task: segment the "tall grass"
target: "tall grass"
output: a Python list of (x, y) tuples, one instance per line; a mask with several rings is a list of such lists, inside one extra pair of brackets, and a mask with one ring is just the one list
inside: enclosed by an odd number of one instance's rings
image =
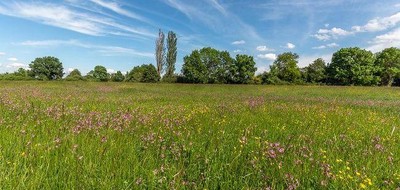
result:
[(400, 89), (375, 87), (266, 86), (198, 85), (63, 82), (2, 82), (0, 87), (0, 186), (4, 189), (219, 189), (395, 189), (400, 187), (400, 117)]

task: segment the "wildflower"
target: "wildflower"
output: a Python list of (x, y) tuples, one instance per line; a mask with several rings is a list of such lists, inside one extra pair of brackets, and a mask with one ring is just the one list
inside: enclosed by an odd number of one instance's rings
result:
[(361, 189), (366, 189), (366, 185), (362, 183), (359, 184), (361, 185), (359, 185)]

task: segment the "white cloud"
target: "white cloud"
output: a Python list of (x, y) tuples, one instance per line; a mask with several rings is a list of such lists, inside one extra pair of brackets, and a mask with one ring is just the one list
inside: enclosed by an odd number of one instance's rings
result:
[(376, 18), (368, 21), (366, 25), (360, 26), (357, 25), (350, 28), (352, 29), (348, 31), (341, 28), (338, 28), (334, 27), (331, 29), (319, 29), (316, 34), (312, 35), (315, 38), (322, 41), (328, 41), (326, 40), (336, 39), (341, 36), (346, 36), (362, 32), (376, 32), (386, 30), (395, 26), (399, 23), (400, 23), (400, 12), (399, 12), (395, 14), (387, 17), (380, 18)]
[(258, 46), (257, 45), (256, 50), (261, 52), (268, 51), (276, 51), (274, 49), (268, 48), (268, 47), (264, 45), (265, 46)]
[(68, 41), (60, 40), (45, 40), (43, 41), (26, 41), (19, 44), (19, 45), (37, 47), (46, 47), (67, 46), (75, 46), (84, 48), (89, 49), (93, 49), (98, 52), (105, 56), (112, 56), (124, 54), (127, 55), (135, 55), (145, 57), (154, 57), (154, 53), (145, 52), (141, 52), (134, 49), (124, 48), (125, 47), (112, 46), (96, 45), (85, 43), (83, 43), (77, 40), (66, 40)]
[(257, 55), (258, 58), (265, 59), (272, 61), (274, 61), (277, 57), (277, 55), (273, 53), (270, 53), (266, 54), (261, 54)]
[(378, 52), (386, 48), (392, 47), (396, 47), (400, 48), (400, 27), (399, 27), (385, 34), (380, 35), (375, 37), (371, 42), (369, 42), (371, 45), (365, 49), (372, 51), (373, 52)]
[(112, 73), (116, 73), (117, 72), (113, 69), (107, 68), (107, 73), (114, 74)]
[(239, 41), (235, 41), (230, 44), (234, 45), (239, 45), (247, 43), (243, 40), (237, 40)]
[(330, 35), (326, 34), (316, 34), (312, 36), (318, 39), (318, 40), (325, 41), (330, 40), (332, 37)]
[(368, 22), (368, 23), (363, 26), (353, 26), (352, 29), (353, 31), (358, 32), (373, 32), (382, 31), (397, 25), (400, 21), (400, 12), (397, 13), (388, 17), (378, 18), (373, 19), (369, 21)]
[(69, 73), (70, 73), (75, 69), (73, 68), (68, 68), (67, 71)]
[(244, 51), (238, 49), (233, 51), (235, 53), (240, 53)]
[(12, 63), (4, 65), (7, 67), (5, 68), (27, 68), (28, 66), (28, 65), (21, 63)]
[(294, 49), (296, 46), (295, 45), (291, 43), (287, 43), (286, 48), (290, 49)]
[(325, 41), (332, 39), (336, 39), (340, 36), (346, 36), (352, 34), (352, 32), (344, 30), (344, 29), (333, 27), (335, 28), (329, 29), (319, 29), (317, 33), (318, 34), (316, 34), (312, 36), (320, 40)]
[(0, 52), (0, 56), (6, 55), (6, 53), (2, 52)]
[(14, 62), (18, 61), (18, 59), (14, 57), (10, 57), (12, 58), (9, 58), (6, 60)]
[(331, 25), (327, 23), (323, 25), (326, 27), (324, 28), (327, 28)]

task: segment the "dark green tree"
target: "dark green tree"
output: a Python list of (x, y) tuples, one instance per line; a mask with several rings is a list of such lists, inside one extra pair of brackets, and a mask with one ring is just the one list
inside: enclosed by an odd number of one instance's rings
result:
[(234, 62), (234, 64), (230, 64), (229, 71), (229, 83), (240, 84), (245, 84), (254, 83), (253, 78), (257, 69), (255, 66), (255, 62), (252, 56), (244, 55), (236, 55), (236, 59)]
[(228, 74), (229, 69), (234, 62), (234, 59), (232, 59), (227, 51), (221, 51), (208, 47), (207, 47), (200, 50), (195, 50), (189, 55), (184, 57), (184, 63), (182, 67), (182, 73), (184, 78), (186, 82), (193, 83), (226, 83), (229, 78), (229, 72)]
[(270, 68), (269, 77), (271, 79), (276, 78), (273, 80), (279, 79), (279, 80), (291, 83), (297, 82), (300, 80), (301, 74), (299, 67), (297, 65), (299, 56), (295, 53), (290, 52), (286, 52), (277, 56), (277, 58), (271, 66)]
[(62, 64), (57, 57), (45, 56), (47, 57), (37, 58), (29, 64), (30, 69), (29, 74), (32, 77), (36, 79), (43, 80), (56, 80), (61, 79), (64, 73), (63, 72), (63, 68)]
[(332, 84), (343, 85), (375, 85), (380, 82), (380, 78), (377, 74), (380, 68), (374, 65), (375, 59), (373, 54), (369, 51), (355, 47), (351, 48), (343, 48), (333, 54), (331, 64), (329, 64), (327, 68), (327, 72), (328, 82)]
[(69, 74), (65, 79), (65, 80), (74, 81), (83, 80), (83, 77), (81, 73), (78, 69), (73, 69), (75, 70), (72, 70)]
[(118, 71), (115, 73), (111, 74), (111, 81), (116, 82), (121, 82), (125, 80), (125, 76), (120, 72), (122, 71)]
[(171, 31), (169, 33), (168, 31), (167, 42), (167, 47), (166, 66), (166, 73), (164, 77), (173, 77), (175, 70), (175, 66), (177, 54), (177, 38), (175, 33)]
[(321, 83), (325, 82), (326, 76), (326, 65), (325, 61), (321, 58), (319, 58), (315, 60), (310, 65), (304, 68), (305, 82), (312, 83)]
[(156, 82), (160, 79), (158, 75), (157, 70), (154, 65), (150, 64), (142, 64), (144, 65), (134, 67), (127, 75), (125, 80), (129, 82), (146, 82), (144, 83)]
[(377, 54), (377, 59), (376, 57), (375, 65), (379, 67), (381, 69), (379, 73), (381, 78), (381, 83), (382, 85), (391, 86), (395, 78), (399, 78), (400, 72), (400, 50), (399, 48), (391, 47), (392, 48), (387, 48), (385, 49), (381, 52)]
[(95, 66), (93, 73), (93, 77), (98, 81), (105, 82), (109, 80), (109, 74), (107, 73), (107, 69), (103, 66), (97, 65), (99, 66)]

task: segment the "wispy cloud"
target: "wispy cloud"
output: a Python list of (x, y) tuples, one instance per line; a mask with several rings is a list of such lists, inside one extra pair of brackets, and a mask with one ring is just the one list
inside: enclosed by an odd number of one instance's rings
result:
[[(256, 29), (252, 26), (246, 23), (239, 17), (235, 14), (231, 12), (216, 0), (207, 0), (205, 5), (203, 1), (193, 1), (171, 0), (163, 0), (164, 3), (177, 10), (182, 13), (191, 20), (198, 21), (204, 24), (210, 29), (218, 33), (223, 33), (226, 35), (239, 35), (246, 39), (257, 41), (261, 41), (262, 39), (259, 35)], [(209, 10), (201, 7), (206, 7), (210, 6), (217, 10), (219, 14), (216, 15), (215, 11)], [(222, 14), (223, 16), (219, 15)]]
[(6, 53), (2, 52), (0, 52), (0, 56), (6, 55)]
[(222, 14), (225, 16), (229, 15), (228, 14), (224, 7), (216, 0), (208, 0), (208, 1), (212, 7), (213, 7), (217, 10)]
[(29, 66), (27, 64), (19, 63), (15, 63), (17, 62), (14, 63), (10, 63), (5, 65), (6, 68), (15, 68), (13, 69), (20, 68), (26, 68)]
[(79, 12), (66, 6), (48, 3), (26, 2), (16, 2), (1, 6), (0, 4), (0, 14), (15, 17), (17, 17), (30, 20), (44, 24), (53, 26), (69, 30), (84, 34), (95, 36), (112, 35), (124, 34), (123, 32), (135, 35), (149, 37), (155, 37), (155, 35), (147, 31), (120, 24), (111, 18), (107, 17), (98, 16), (88, 13)]
[(112, 11), (121, 15), (129, 17), (143, 22), (149, 22), (147, 18), (144, 17), (139, 15), (132, 12), (130, 12), (122, 8), (118, 3), (111, 1), (112, 2), (108, 2), (101, 0), (90, 0), (90, 1), (107, 9), (112, 10)]
[(104, 56), (112, 56), (124, 54), (127, 55), (133, 55), (145, 57), (154, 57), (154, 53), (145, 52), (141, 52), (134, 49), (127, 48), (115, 46), (110, 46), (96, 45), (85, 43), (83, 43), (77, 40), (46, 40), (44, 41), (27, 41), (19, 43), (19, 45), (35, 47), (46, 47), (67, 46), (74, 46), (88, 49), (92, 49), (100, 53)]
[(12, 58), (9, 58), (6, 60), (14, 62), (18, 61), (18, 59), (14, 57), (10, 57)]
[(241, 45), (246, 43), (246, 41), (242, 40), (237, 40), (239, 41), (235, 41), (230, 44), (234, 45)]

